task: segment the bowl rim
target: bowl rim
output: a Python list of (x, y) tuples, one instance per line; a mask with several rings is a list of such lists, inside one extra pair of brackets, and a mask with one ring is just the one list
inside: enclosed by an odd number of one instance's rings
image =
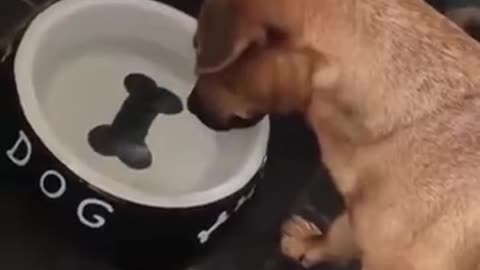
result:
[(251, 181), (260, 169), (266, 157), (270, 128), (270, 121), (267, 117), (255, 127), (258, 131), (252, 150), (248, 153), (247, 160), (238, 173), (220, 184), (209, 189), (178, 195), (160, 195), (146, 194), (120, 183), (109, 176), (101, 173), (94, 169), (87, 166), (68, 149), (57, 137), (56, 133), (49, 128), (49, 124), (35, 96), (35, 88), (33, 82), (33, 68), (39, 43), (52, 26), (62, 23), (63, 19), (80, 10), (108, 5), (130, 5), (135, 8), (144, 9), (149, 12), (157, 12), (159, 16), (166, 17), (189, 35), (193, 35), (196, 24), (196, 19), (166, 4), (149, 0), (62, 0), (52, 5), (35, 17), (27, 29), (21, 41), (14, 59), (14, 73), (20, 105), (27, 121), (40, 140), (56, 159), (74, 173), (89, 184), (93, 189), (97, 189), (114, 197), (141, 205), (156, 208), (184, 208), (204, 206), (226, 198), (239, 191)]

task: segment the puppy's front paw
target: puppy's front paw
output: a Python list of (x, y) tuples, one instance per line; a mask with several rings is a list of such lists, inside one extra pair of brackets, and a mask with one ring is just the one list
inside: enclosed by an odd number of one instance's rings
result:
[(294, 216), (282, 225), (281, 249), (282, 253), (287, 257), (299, 263), (306, 268), (310, 267), (319, 263), (323, 262), (325, 258), (322, 246), (322, 239), (323, 233), (316, 225), (299, 216)]
[(321, 230), (313, 223), (297, 215), (294, 215), (282, 225), (282, 234), (287, 235), (302, 239), (308, 239), (314, 237), (322, 236), (323, 234)]

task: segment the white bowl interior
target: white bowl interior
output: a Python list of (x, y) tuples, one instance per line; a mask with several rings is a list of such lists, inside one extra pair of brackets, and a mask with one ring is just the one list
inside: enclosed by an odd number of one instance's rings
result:
[[(195, 20), (167, 6), (147, 0), (63, 0), (48, 9), (37, 17), (25, 34), (16, 57), (15, 70), (20, 99), (28, 121), (44, 143), (58, 159), (93, 186), (116, 196), (142, 204), (166, 207), (184, 207), (202, 205), (222, 198), (236, 191), (247, 183), (259, 168), (266, 150), (268, 135), (268, 119), (253, 128), (225, 133), (217, 133), (208, 129), (186, 110), (185, 102), (194, 83), (192, 38), (195, 27)], [(128, 95), (123, 82), (126, 75), (141, 72), (180, 97), (184, 106), (183, 112), (176, 115), (157, 115), (145, 140), (153, 156), (153, 163), (149, 168), (140, 170), (131, 169), (114, 157), (106, 157), (96, 153), (88, 143), (88, 132), (96, 126), (111, 123)]]

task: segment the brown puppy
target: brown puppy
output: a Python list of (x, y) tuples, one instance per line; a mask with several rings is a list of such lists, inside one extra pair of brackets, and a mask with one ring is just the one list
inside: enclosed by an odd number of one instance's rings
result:
[(457, 26), (420, 0), (207, 0), (201, 12), (196, 39), (198, 81), (188, 101), (189, 110), (211, 128), (219, 130), (251, 126), (268, 113), (302, 113), (315, 132), (322, 149), (322, 159), (330, 170), (336, 185), (346, 201), (347, 211), (337, 219), (324, 235), (305, 220), (295, 216), (285, 224), (281, 243), (284, 254), (308, 266), (327, 260), (341, 262), (360, 257), (364, 270), (480, 270), (480, 113), (480, 45)]

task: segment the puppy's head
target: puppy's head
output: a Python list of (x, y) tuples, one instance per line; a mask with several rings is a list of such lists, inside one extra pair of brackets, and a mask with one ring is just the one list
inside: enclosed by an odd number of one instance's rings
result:
[(198, 80), (188, 100), (188, 109), (210, 128), (217, 130), (226, 130), (234, 128), (245, 128), (256, 124), (268, 113), (295, 113), (304, 110), (310, 99), (313, 72), (323, 59), (301, 42), (305, 24), (305, 16), (301, 1), (291, 0), (207, 0), (201, 10), (197, 32), (194, 39), (194, 46), (197, 52), (196, 69)]

